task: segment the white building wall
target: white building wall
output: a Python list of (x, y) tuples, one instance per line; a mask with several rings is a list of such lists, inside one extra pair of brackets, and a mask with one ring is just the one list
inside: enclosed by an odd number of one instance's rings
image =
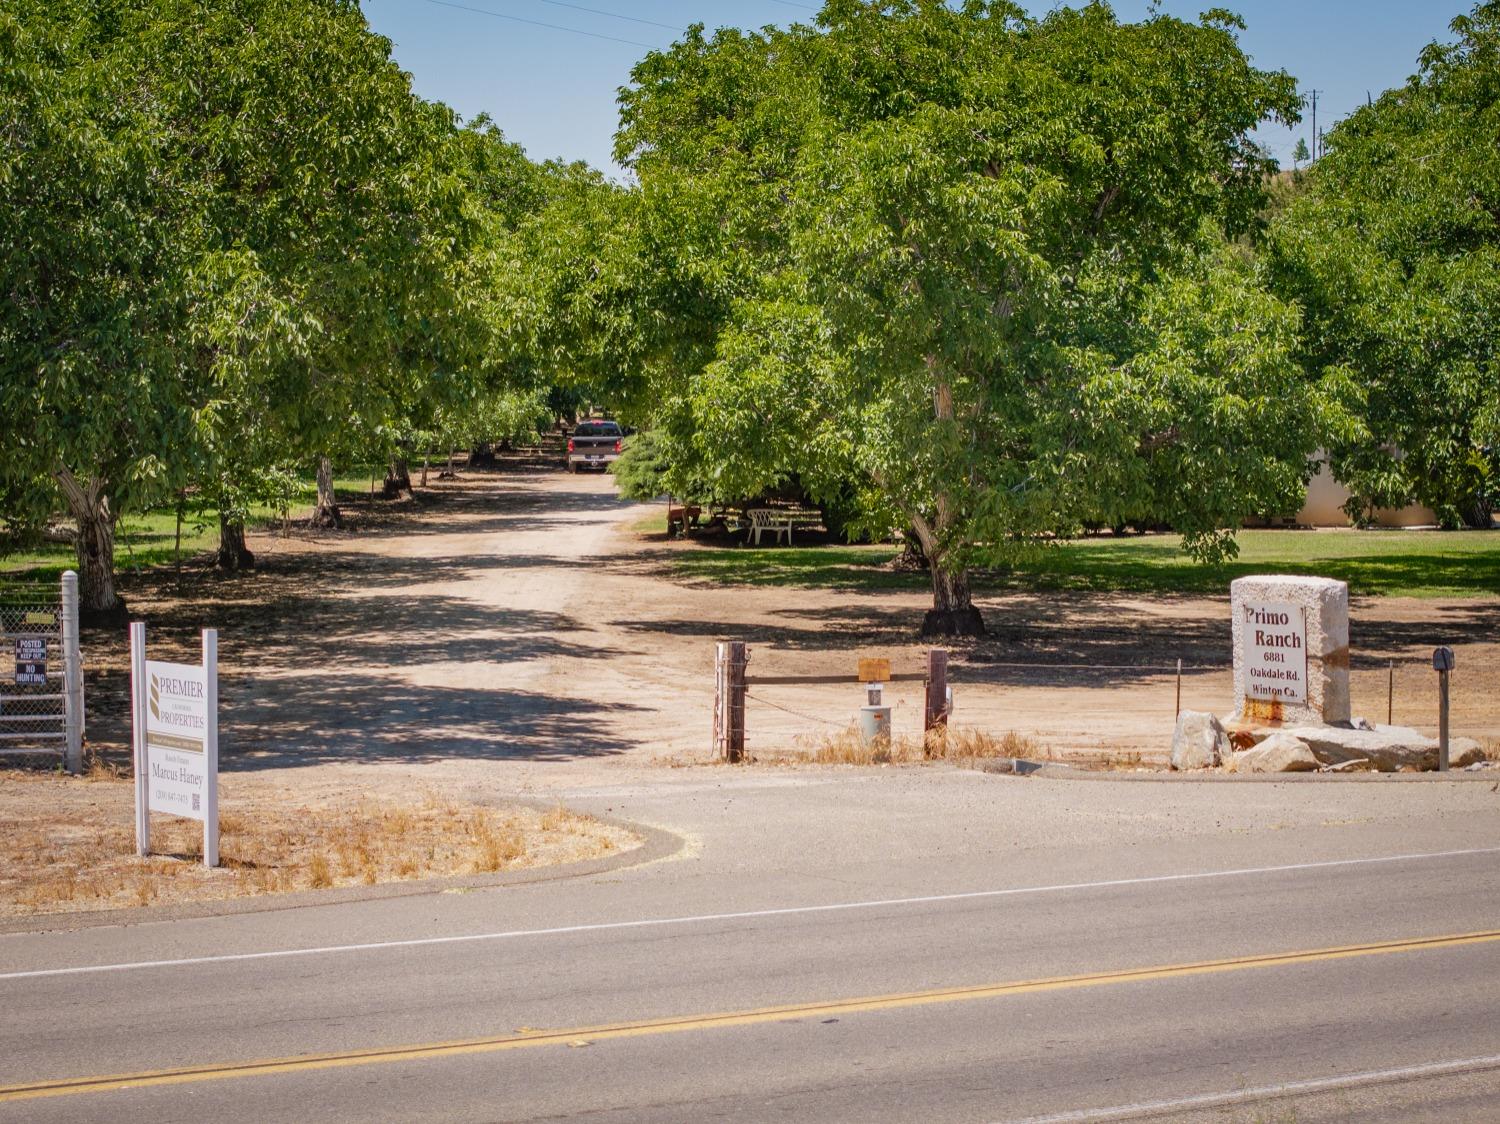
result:
[[(1306, 500), (1296, 517), (1296, 523), (1317, 527), (1347, 527), (1352, 523), (1341, 507), (1350, 498), (1351, 492), (1334, 478), (1328, 467), (1324, 453), (1317, 454), (1320, 463), (1317, 473), (1309, 482)], [(1374, 522), (1379, 526), (1396, 528), (1434, 525), (1438, 522), (1435, 512), (1419, 505), (1411, 505), (1400, 509), (1376, 509)]]

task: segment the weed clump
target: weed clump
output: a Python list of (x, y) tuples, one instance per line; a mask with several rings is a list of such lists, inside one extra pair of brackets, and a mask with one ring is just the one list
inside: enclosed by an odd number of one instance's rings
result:
[(943, 726), (929, 731), (920, 739), (910, 737), (880, 738), (866, 741), (852, 724), (834, 734), (821, 736), (810, 743), (804, 758), (818, 764), (869, 765), (901, 764), (938, 760), (954, 761), (1004, 757), (1017, 757), (1031, 760), (1048, 759), (1051, 751), (1032, 738), (1010, 731), (997, 736), (981, 730)]

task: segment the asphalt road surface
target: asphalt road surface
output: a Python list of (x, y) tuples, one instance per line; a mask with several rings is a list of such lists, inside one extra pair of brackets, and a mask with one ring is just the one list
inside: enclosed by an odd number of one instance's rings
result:
[[(1444, 813), (1440, 788), (1386, 787), (1387, 816), (1343, 824), (1329, 812), (1341, 801), (1368, 807), (1369, 789), (1219, 786), (1050, 783), (955, 772), (899, 781), (857, 772), (843, 779), (735, 778), (722, 782), (576, 793), (571, 801), (655, 821), (691, 839), (675, 858), (586, 878), (483, 891), (0, 937), (0, 1120), (985, 1120), (1203, 1119), (1207, 1120), (1500, 1120), (1500, 818), (1492, 812)], [(1265, 803), (1279, 793), (1292, 812), (1253, 831), (1129, 837), (1083, 810), (1147, 802), (1191, 825), (1214, 802)], [(955, 812), (978, 799), (999, 815), (1052, 800), (1080, 809), (1055, 845), (1009, 850)], [(841, 816), (894, 823), (901, 802), (901, 836), (930, 829), (933, 848), (836, 845)]]

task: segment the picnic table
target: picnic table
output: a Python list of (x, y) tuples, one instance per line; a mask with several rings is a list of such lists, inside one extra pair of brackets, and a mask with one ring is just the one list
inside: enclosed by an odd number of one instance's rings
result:
[(686, 536), (690, 530), (698, 527), (701, 514), (701, 506), (691, 504), (673, 504), (669, 501), (667, 521), (667, 532), (669, 537), (675, 534)]

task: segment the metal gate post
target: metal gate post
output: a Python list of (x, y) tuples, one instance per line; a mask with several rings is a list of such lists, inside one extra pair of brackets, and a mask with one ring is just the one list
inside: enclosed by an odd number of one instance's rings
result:
[(727, 655), (725, 642), (717, 642), (715, 651), (713, 724), (712, 729), (712, 753), (715, 758), (722, 757), (726, 739), (725, 720), (725, 670)]
[(78, 577), (75, 571), (67, 570), (61, 576), (61, 637), (64, 677), (64, 764), (69, 773), (76, 775), (82, 771), (82, 750), (84, 731), (84, 693), (80, 651)]

